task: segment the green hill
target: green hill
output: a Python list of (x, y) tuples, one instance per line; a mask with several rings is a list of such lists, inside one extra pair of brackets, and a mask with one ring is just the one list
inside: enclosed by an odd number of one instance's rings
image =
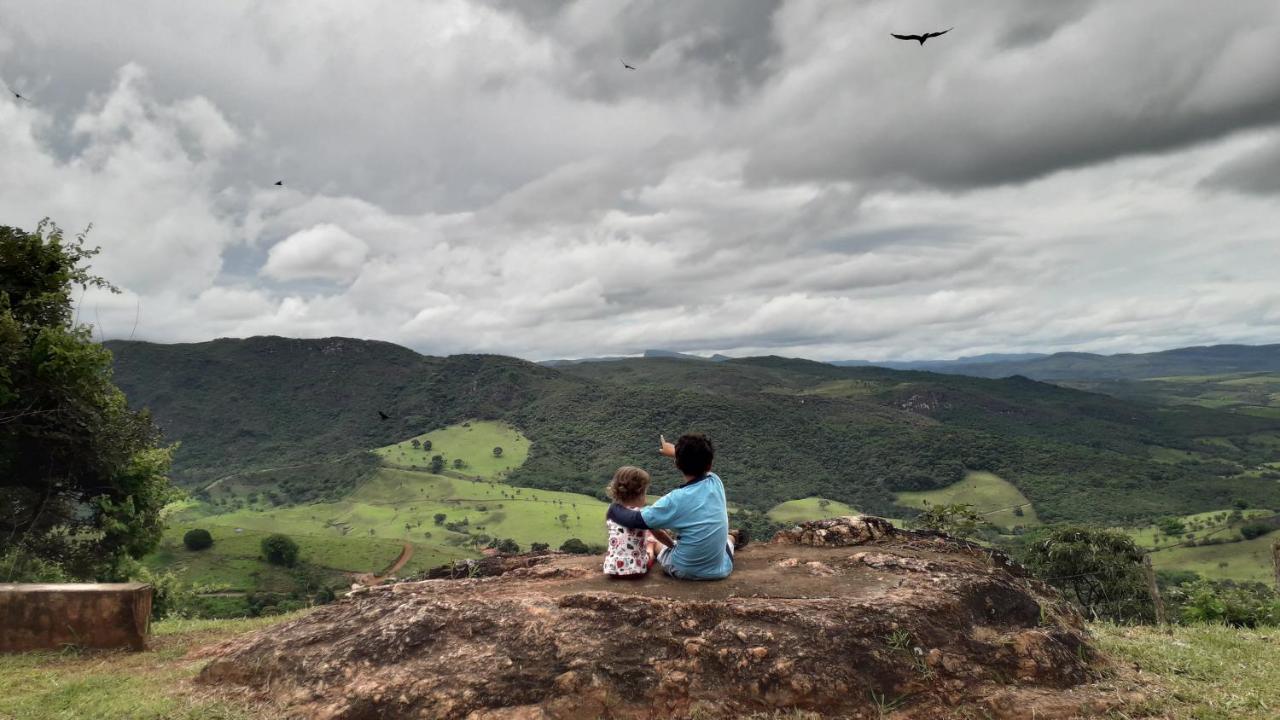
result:
[[(999, 380), (828, 364), (771, 357), (711, 363), (672, 358), (634, 359), (551, 368), (501, 356), (426, 357), (387, 343), (335, 338), (316, 340), (255, 338), (184, 345), (112, 342), (117, 380), (135, 406), (149, 407), (171, 440), (182, 442), (174, 462), (175, 479), (198, 492), (217, 481), (219, 487), (269, 480), (272, 504), (340, 499), (379, 470), (367, 453), (472, 419), (503, 421), (528, 437), (527, 460), (502, 479), (511, 485), (597, 495), (617, 465), (636, 464), (654, 470), (657, 491), (668, 489), (679, 479), (655, 454), (657, 434), (699, 429), (714, 437), (718, 448), (717, 466), (735, 504), (762, 511), (796, 498), (822, 497), (876, 514), (896, 515), (896, 494), (949, 487), (974, 470), (997, 474), (1031, 501), (1040, 519), (1119, 523), (1226, 506), (1241, 498), (1254, 507), (1280, 507), (1280, 485), (1248, 475), (1259, 462), (1280, 460), (1258, 436), (1280, 437), (1280, 420), (1188, 407), (1159, 407), (1017, 378)], [(1173, 463), (1153, 461), (1153, 447), (1194, 453), (1193, 460)], [(1224, 439), (1222, 443), (1196, 442), (1206, 435)], [(1243, 458), (1241, 443), (1257, 450)]]

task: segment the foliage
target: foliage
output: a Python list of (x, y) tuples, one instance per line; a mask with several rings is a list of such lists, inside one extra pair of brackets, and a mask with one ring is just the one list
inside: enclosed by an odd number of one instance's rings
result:
[(975, 511), (972, 505), (963, 503), (953, 503), (942, 505), (927, 504), (922, 513), (915, 518), (914, 523), (917, 527), (944, 532), (955, 537), (968, 538), (976, 534), (982, 519)]
[(1143, 553), (1127, 535), (1117, 531), (1071, 526), (1059, 526), (1036, 533), (1028, 544), (1024, 562), (1044, 581), (1061, 589), (1068, 598), (1081, 606), (1087, 615), (1095, 619), (1102, 618), (1118, 622), (1151, 622), (1154, 618), (1154, 606), (1142, 572)]
[(1237, 583), (1230, 581), (1195, 580), (1181, 585), (1164, 593), (1164, 597), (1175, 617), (1186, 623), (1206, 622), (1211, 623), (1223, 623), (1237, 627), (1280, 626), (1280, 594), (1261, 583)]
[(562, 552), (574, 554), (590, 554), (591, 550), (588, 545), (578, 538), (571, 538), (563, 543), (559, 549)]
[(520, 551), (520, 547), (515, 540), (509, 538), (505, 538), (500, 540), (495, 540), (491, 546), (495, 548), (500, 552), (506, 554), (518, 554)]
[(493, 448), (492, 454), (496, 458), (500, 458), (503, 454), (503, 447), (497, 446)]
[(1251, 540), (1267, 534), (1275, 530), (1275, 526), (1267, 523), (1251, 523), (1240, 527), (1241, 535), (1247, 540)]
[(530, 546), (530, 551), (534, 553), (539, 553), (548, 551), (550, 547), (548, 543), (538, 542), (533, 542)]
[(1171, 536), (1177, 536), (1183, 534), (1186, 530), (1186, 526), (1183, 521), (1175, 517), (1165, 517), (1158, 520), (1156, 524), (1159, 530), (1166, 535)]
[(73, 316), (73, 292), (76, 287), (115, 290), (103, 279), (90, 274), (86, 262), (98, 252), (85, 246), (83, 234), (69, 241), (54, 224), (44, 220), (33, 234), (11, 227), (0, 227), (0, 427), (0, 554), (10, 559), (9, 567), (0, 567), (0, 580), (12, 579), (21, 568), (60, 566), (69, 578), (93, 579), (112, 574), (129, 558), (140, 557), (157, 545), (162, 528), (160, 510), (173, 496), (167, 477), (171, 453), (159, 445), (159, 433), (147, 412), (129, 411), (123, 392), (112, 382), (112, 355), (103, 347), (92, 342), (90, 327), (77, 325)]
[(263, 539), (261, 543), (261, 549), (264, 559), (273, 564), (288, 567), (292, 567), (296, 564), (299, 552), (299, 547), (291, 538), (282, 534), (272, 534)]
[(208, 530), (201, 528), (196, 528), (186, 532), (183, 537), (183, 544), (188, 550), (195, 551), (205, 550), (213, 545), (213, 539)]
[(775, 521), (770, 515), (747, 509), (740, 509), (730, 514), (730, 524), (746, 532), (749, 538), (758, 542), (767, 542), (778, 532), (786, 528), (787, 524)]

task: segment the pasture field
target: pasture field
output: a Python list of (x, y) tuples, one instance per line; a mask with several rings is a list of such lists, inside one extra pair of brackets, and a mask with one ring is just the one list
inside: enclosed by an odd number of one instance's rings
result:
[(1203, 460), (1205, 458), (1202, 454), (1194, 452), (1172, 448), (1156, 446), (1150, 446), (1148, 449), (1152, 459), (1156, 462), (1174, 464), (1185, 461)]
[[(461, 459), (465, 465), (456, 471), (469, 476), (490, 480), (500, 479), (524, 463), (528, 455), (530, 442), (518, 429), (505, 423), (475, 420), (432, 431), (373, 451), (387, 464), (410, 469), (429, 469), (433, 455), (443, 455), (446, 469), (454, 470), (454, 460)], [(499, 458), (493, 454), (496, 447), (502, 448), (502, 454)], [(430, 443), (430, 450), (423, 449), (425, 441)], [(412, 446), (415, 440), (419, 443), (419, 447)]]
[(1251, 519), (1269, 517), (1276, 513), (1265, 509), (1246, 509), (1241, 512), (1243, 520), (1234, 522), (1229, 519), (1231, 509), (1222, 509), (1183, 516), (1179, 518), (1186, 527), (1185, 532), (1173, 537), (1162, 534), (1155, 524), (1136, 528), (1119, 528), (1133, 539), (1136, 544), (1146, 549), (1157, 549), (1181, 544), (1189, 540), (1202, 540), (1206, 538), (1242, 539), (1239, 528)]
[(790, 524), (795, 524), (807, 521), (842, 516), (859, 514), (858, 510), (846, 504), (837, 501), (814, 497), (809, 497), (780, 503), (767, 512), (768, 517), (776, 522)]
[[(898, 493), (896, 501), (899, 506), (921, 509), (926, 503), (935, 505), (957, 503), (966, 503), (974, 506), (975, 511), (983, 515), (985, 520), (998, 527), (1009, 528), (1020, 525), (1026, 527), (1037, 526), (1041, 523), (1031, 503), (1014, 485), (992, 473), (986, 472), (969, 472), (962, 481), (937, 490)], [(1019, 517), (1016, 508), (1021, 508), (1023, 514)]]
[(1149, 556), (1156, 570), (1187, 570), (1196, 572), (1206, 578), (1216, 580), (1255, 581), (1270, 584), (1274, 581), (1274, 574), (1271, 547), (1277, 534), (1271, 533), (1252, 540), (1196, 547), (1180, 547), (1152, 552)]

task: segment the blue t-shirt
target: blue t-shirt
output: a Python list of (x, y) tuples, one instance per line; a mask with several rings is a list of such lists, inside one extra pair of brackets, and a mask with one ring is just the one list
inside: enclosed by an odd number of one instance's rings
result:
[(671, 563), (680, 575), (692, 579), (718, 579), (726, 577), (732, 572), (733, 562), (727, 550), (729, 526), (725, 491), (721, 479), (713, 473), (709, 473), (701, 479), (672, 490), (652, 505), (642, 509), (640, 513), (649, 528), (674, 530), (680, 536), (671, 556)]

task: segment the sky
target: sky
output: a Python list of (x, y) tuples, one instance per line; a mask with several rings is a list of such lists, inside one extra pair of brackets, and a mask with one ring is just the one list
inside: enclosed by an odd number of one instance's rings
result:
[[(392, 341), (428, 354), (499, 353), (535, 359), (632, 354), (651, 348), (738, 356), (774, 354), (822, 359), (925, 359), (997, 352), (1078, 350), (1112, 353), (1225, 342), (1280, 343), (1280, 4), (1272, 0), (1148, 0), (793, 1), (289, 0), (177, 3), (170, 0), (0, 0), (0, 80), (29, 99), (0, 98), (0, 224), (32, 230), (44, 216), (102, 248), (92, 267), (122, 292), (86, 292), (78, 312), (100, 337), (182, 342), (269, 334), (302, 337), (348, 336)], [(953, 28), (922, 46), (890, 35)]]

